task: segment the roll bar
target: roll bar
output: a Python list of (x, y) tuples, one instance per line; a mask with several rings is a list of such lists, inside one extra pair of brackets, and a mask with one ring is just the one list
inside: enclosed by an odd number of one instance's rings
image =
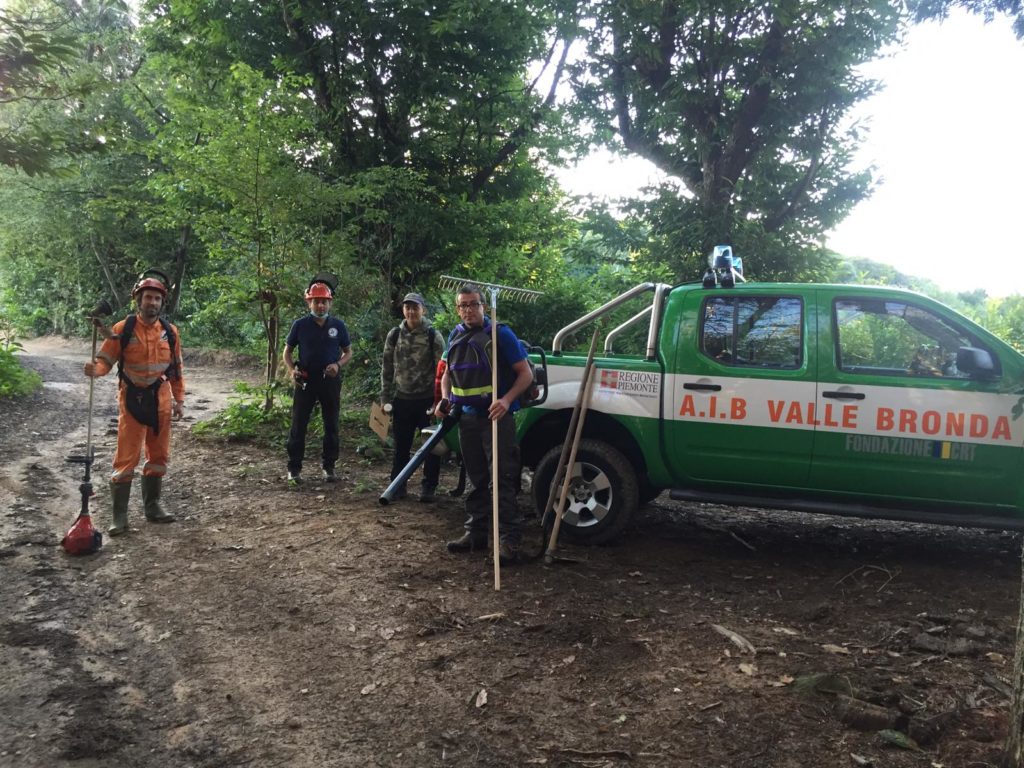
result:
[(650, 314), (646, 353), (646, 359), (653, 360), (656, 356), (657, 339), (658, 335), (657, 321), (660, 319), (664, 298), (671, 286), (663, 283), (646, 282), (635, 286), (561, 329), (555, 336), (552, 345), (552, 355), (560, 356), (565, 338), (583, 326), (605, 315), (630, 300), (643, 293), (650, 291), (654, 293), (651, 304), (642, 311), (611, 331), (606, 338), (605, 351), (610, 353), (612, 341), (622, 330)]

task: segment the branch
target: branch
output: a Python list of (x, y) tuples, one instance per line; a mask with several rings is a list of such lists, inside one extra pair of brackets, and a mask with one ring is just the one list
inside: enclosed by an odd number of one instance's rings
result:
[[(545, 98), (538, 107), (532, 110), (527, 120), (513, 130), (508, 139), (495, 155), (493, 161), (478, 169), (472, 178), (469, 199), (475, 200), (487, 182), (499, 168), (518, 152), (524, 141), (540, 124), (545, 114), (555, 103), (557, 87), (563, 76), (571, 41), (564, 40), (559, 60), (553, 76), (551, 85)], [(527, 90), (526, 95), (532, 90), (535, 81)], [(553, 55), (554, 46), (551, 51)]]

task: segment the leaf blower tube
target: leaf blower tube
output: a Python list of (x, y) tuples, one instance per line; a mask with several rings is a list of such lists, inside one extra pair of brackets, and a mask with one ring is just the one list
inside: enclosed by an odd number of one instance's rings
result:
[(433, 448), (440, 443), (448, 432), (458, 423), (462, 410), (461, 405), (454, 405), (434, 432), (416, 452), (402, 470), (379, 497), (379, 503), (383, 506), (388, 505), (392, 500), (395, 493), (404, 486), (408, 479), (422, 463)]

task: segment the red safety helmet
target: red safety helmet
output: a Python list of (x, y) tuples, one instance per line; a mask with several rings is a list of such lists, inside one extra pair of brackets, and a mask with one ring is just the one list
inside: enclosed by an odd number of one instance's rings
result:
[(307, 301), (313, 299), (332, 299), (333, 295), (331, 289), (326, 283), (320, 282), (315, 282), (309, 286), (305, 293), (305, 298)]
[(152, 289), (160, 292), (162, 296), (166, 298), (167, 294), (167, 287), (163, 282), (156, 278), (150, 277), (143, 277), (136, 282), (132, 290), (132, 295), (135, 299), (144, 289)]

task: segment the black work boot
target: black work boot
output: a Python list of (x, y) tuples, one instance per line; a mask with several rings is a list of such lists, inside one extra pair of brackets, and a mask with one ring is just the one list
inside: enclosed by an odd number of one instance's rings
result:
[(433, 503), (436, 499), (436, 487), (432, 486), (426, 486), (422, 487), (417, 500), (422, 503)]
[(111, 483), (112, 524), (108, 529), (107, 534), (112, 537), (122, 535), (128, 531), (128, 507), (131, 491), (131, 481), (124, 483)]
[(466, 531), (460, 538), (446, 542), (446, 547), (449, 552), (462, 552), (487, 549), (488, 543), (488, 537), (484, 534)]
[(141, 480), (142, 496), (145, 516), (148, 521), (156, 523), (168, 523), (176, 521), (176, 517), (164, 511), (160, 504), (162, 477), (143, 475)]
[(499, 562), (503, 565), (510, 565), (519, 561), (519, 546), (505, 540), (499, 542)]

